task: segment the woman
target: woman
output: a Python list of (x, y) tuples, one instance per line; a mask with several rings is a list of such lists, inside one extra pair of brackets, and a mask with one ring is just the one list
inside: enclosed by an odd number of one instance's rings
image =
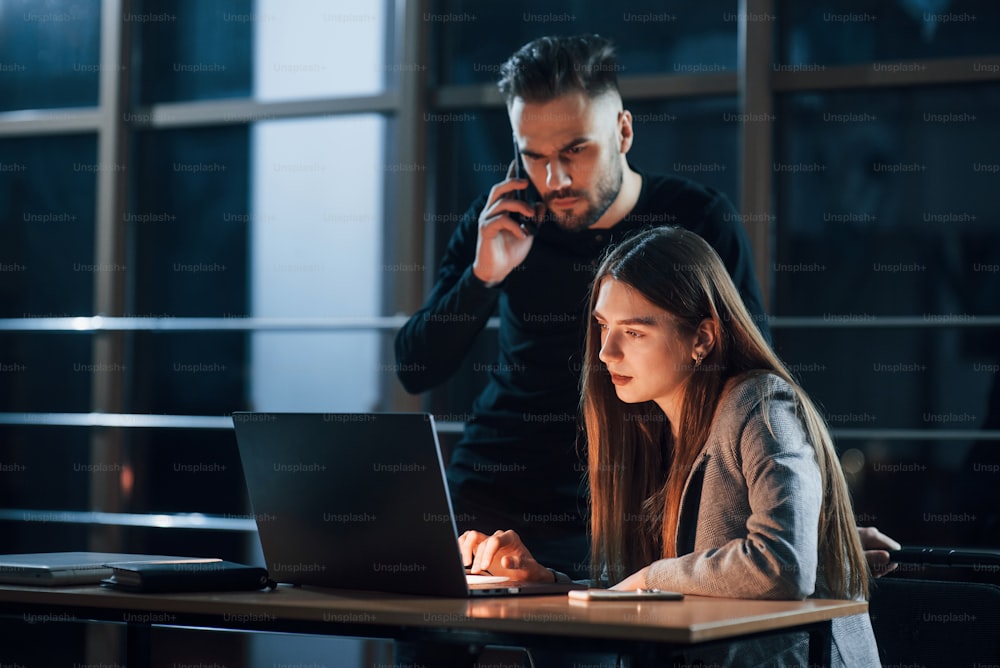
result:
[[(848, 492), (828, 430), (817, 409), (759, 333), (718, 256), (700, 236), (680, 228), (659, 228), (641, 233), (617, 246), (601, 264), (592, 288), (590, 307), (594, 322), (587, 335), (581, 404), (587, 432), (593, 578), (623, 589), (654, 587), (693, 594), (745, 598), (801, 599), (806, 597), (866, 599), (869, 573), (856, 528)], [(552, 579), (554, 574), (536, 562), (513, 531), (488, 536), (470, 531), (459, 540), (464, 556), (473, 568), (524, 579)], [(856, 615), (833, 621), (834, 665), (880, 665), (868, 615)], [(784, 665), (807, 660), (805, 636), (788, 639), (742, 643), (728, 656), (696, 657), (731, 665)]]

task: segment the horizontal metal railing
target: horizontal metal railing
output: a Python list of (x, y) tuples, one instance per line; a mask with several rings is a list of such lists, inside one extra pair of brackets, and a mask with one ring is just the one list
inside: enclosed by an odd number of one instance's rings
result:
[[(76, 316), (0, 318), (0, 332), (15, 332), (86, 333), (136, 331), (157, 332), (226, 332), (243, 331), (280, 332), (347, 331), (367, 330), (372, 331), (390, 331), (398, 329), (408, 320), (408, 316), (369, 316), (279, 318), (253, 317), (117, 317), (97, 316)], [(939, 328), (1000, 327), (1000, 315), (978, 315), (963, 313), (902, 316), (878, 316), (864, 313), (850, 314), (830, 314), (816, 316), (771, 316), (766, 319), (771, 329), (870, 328)], [(487, 321), (487, 328), (497, 328), (500, 322), (496, 317)]]
[[(182, 429), (225, 430), (233, 429), (231, 416), (170, 415), (150, 414), (86, 413), (0, 412), (0, 425), (29, 426)], [(882, 428), (832, 428), (831, 433), (836, 440), (867, 440), (871, 439), (927, 441), (950, 440), (1000, 440), (1000, 430), (954, 429), (923, 429), (886, 427)], [(461, 434), (465, 424), (460, 421), (435, 419), (435, 427), (439, 434)]]
[[(395, 331), (406, 323), (407, 315), (375, 317), (260, 318), (256, 317), (167, 317), (51, 316), (0, 319), (0, 331), (13, 333), (94, 334), (105, 332), (139, 332), (162, 333), (189, 332), (292, 332)], [(251, 532), (257, 529), (252, 516), (217, 515), (194, 513), (128, 513), (89, 511), (20, 509), (0, 508), (0, 522), (44, 523), (196, 530)], [(105, 428), (230, 430), (233, 422), (229, 415), (191, 415), (43, 412), (0, 412), (0, 425)], [(964, 314), (927, 314), (919, 316), (876, 316), (862, 313), (815, 316), (768, 317), (771, 329), (880, 328), (1000, 327), (1000, 317)], [(955, 440), (977, 441), (1000, 440), (1000, 432), (969, 429), (917, 429), (887, 428), (843, 428), (830, 430), (836, 440), (930, 441)], [(462, 421), (440, 420), (435, 423), (440, 434), (460, 434), (465, 426)], [(491, 318), (486, 325), (492, 330), (499, 326), (498, 318)]]
[(0, 522), (19, 522), (53, 524), (77, 524), (147, 528), (228, 531), (250, 532), (256, 530), (256, 520), (250, 515), (216, 515), (197, 513), (122, 513), (87, 511), (30, 509), (0, 509)]

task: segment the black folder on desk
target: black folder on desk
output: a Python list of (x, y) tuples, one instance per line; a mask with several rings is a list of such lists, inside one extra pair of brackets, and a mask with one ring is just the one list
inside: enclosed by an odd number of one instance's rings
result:
[(228, 591), (261, 589), (272, 584), (265, 568), (227, 561), (214, 559), (204, 561), (172, 560), (117, 564), (110, 564), (113, 570), (111, 577), (103, 580), (103, 584), (127, 591), (138, 592)]

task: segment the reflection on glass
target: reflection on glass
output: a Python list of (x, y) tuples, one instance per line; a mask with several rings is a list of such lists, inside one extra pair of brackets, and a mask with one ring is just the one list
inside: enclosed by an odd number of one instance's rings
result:
[(251, 91), (252, 69), (253, 24), (257, 19), (252, 0), (148, 0), (135, 15), (137, 37), (141, 50), (140, 100), (143, 104), (238, 97), (248, 97)]
[[(101, 271), (120, 272), (124, 267), (97, 265), (94, 258), (94, 223), (96, 176), (100, 167), (96, 162), (96, 137), (88, 135), (0, 139), (0, 318), (62, 317), (92, 315), (94, 279)], [(0, 337), (0, 411), (23, 412), (62, 411), (73, 412), (89, 410), (90, 388), (96, 374), (120, 374), (123, 369), (95, 367), (91, 361), (91, 337), (75, 334), (9, 334)]]
[(93, 255), (96, 175), (100, 169), (114, 169), (111, 165), (98, 165), (96, 161), (96, 137), (73, 135), (69, 136), (0, 139), (0, 248), (0, 317), (65, 316), (92, 315), (93, 281), (96, 271), (123, 269), (119, 267), (96, 267)]
[(1000, 29), (1000, 4), (975, 0), (821, 0), (810, 2), (783, 0), (779, 5), (778, 13), (782, 20), (779, 62), (785, 65), (803, 67), (846, 65), (876, 61), (992, 55), (997, 53), (997, 36)]
[(92, 0), (4, 0), (0, 5), (0, 111), (42, 108), (94, 106), (98, 103), (99, 49), (100, 3)]
[(248, 163), (247, 128), (241, 127), (146, 132), (139, 134), (137, 157), (138, 197), (125, 213), (125, 221), (129, 235), (136, 241), (134, 271), (138, 287), (134, 305), (136, 315), (159, 316), (218, 317), (246, 312), (246, 203), (248, 195)]
[[(420, 267), (385, 266), (382, 259), (382, 186), (385, 172), (391, 169), (383, 160), (384, 119), (374, 114), (348, 117), (258, 123), (253, 129), (252, 205), (247, 223), (251, 234), (251, 307), (254, 317), (370, 317), (380, 315), (382, 281), (395, 280), (390, 274), (409, 271), (416, 281)], [(377, 400), (378, 334), (371, 332), (338, 332), (334, 333), (255, 333), (251, 342), (252, 407), (261, 410), (371, 411)]]
[(385, 63), (386, 3), (381, 0), (339, 0), (335, 3), (312, 0), (289, 3), (278, 0), (216, 0), (192, 1), (152, 0), (138, 16), (142, 58), (141, 101), (149, 103), (256, 96), (259, 100), (284, 100), (349, 95), (375, 94), (383, 89), (385, 77), (399, 70), (426, 64)]
[[(134, 294), (126, 314), (141, 317), (221, 317), (245, 315), (247, 308), (246, 266), (247, 244), (246, 202), (248, 195), (248, 152), (246, 127), (227, 127), (140, 133), (137, 144), (137, 198), (124, 214), (126, 231), (134, 246), (130, 268)], [(134, 336), (133, 365), (129, 370), (138, 380), (129, 396), (135, 412), (219, 415), (229, 413), (244, 395), (245, 336), (240, 333), (193, 332), (173, 335), (139, 333)]]
[(723, 193), (735, 204), (739, 201), (739, 171), (738, 148), (743, 121), (738, 112), (738, 103), (735, 98), (722, 97), (687, 100), (626, 102), (625, 107), (632, 112), (635, 141), (628, 155), (630, 163), (642, 170), (653, 173), (672, 173), (718, 190)]
[(640, 0), (627, 0), (611, 3), (587, 3), (574, 0), (553, 0), (543, 3), (524, 1), (483, 3), (470, 0), (443, 0), (439, 10), (425, 12), (424, 19), (437, 31), (442, 84), (451, 85), (494, 82), (500, 65), (522, 44), (541, 36), (553, 34), (568, 35), (586, 33), (598, 33), (612, 39), (619, 47), (620, 76), (651, 74), (697, 74), (735, 71), (737, 51), (737, 2), (733, 0), (712, 0), (696, 3), (652, 3)]
[[(87, 447), (93, 431), (88, 428), (55, 426), (43, 424), (23, 426), (0, 425), (0, 460), (6, 465), (0, 472), (0, 501), (4, 509), (18, 508), (38, 512), (26, 513), (28, 522), (4, 522), (4, 530), (7, 549), (21, 541), (23, 545), (51, 545), (54, 538), (66, 541), (66, 547), (86, 544), (85, 528), (67, 524), (53, 525), (59, 513), (66, 510), (88, 510), (90, 482), (97, 477), (87, 469)], [(5, 637), (5, 649), (11, 646), (13, 638)], [(60, 406), (51, 409), (62, 410)]]
[[(775, 330), (776, 348), (824, 410), (831, 427), (836, 431), (911, 429), (923, 432), (981, 430), (1000, 352), (996, 327), (975, 326), (986, 316), (996, 316), (1000, 286), (1000, 209), (995, 194), (1000, 165), (994, 146), (1000, 145), (1000, 86), (977, 86), (892, 89), (882, 92), (788, 94), (779, 101), (777, 117), (783, 119), (774, 164), (778, 208), (772, 273), (776, 286), (775, 316), (814, 316), (821, 327)], [(984, 477), (969, 469), (970, 441), (956, 437), (938, 440), (864, 438), (840, 440), (840, 448), (855, 447), (865, 454), (866, 466), (854, 477), (856, 508), (867, 524), (876, 524), (895, 536), (932, 531), (945, 537), (942, 543), (967, 541), (972, 524), (952, 523), (948, 526), (928, 524), (923, 515), (958, 512), (960, 490)], [(881, 316), (911, 316), (916, 326), (883, 328), (870, 326)], [(897, 500), (920, 488), (918, 502), (904, 509)]]
[(996, 301), (985, 295), (1000, 294), (999, 272), (989, 270), (1000, 235), (996, 222), (1000, 212), (995, 196), (998, 162), (994, 147), (1000, 144), (1000, 87), (994, 85), (956, 88), (902, 89), (884, 93), (796, 94), (783, 98), (777, 117), (787, 120), (774, 164), (779, 211), (776, 257), (777, 312), (783, 315), (816, 315), (862, 311), (886, 315), (955, 314), (996, 314)]

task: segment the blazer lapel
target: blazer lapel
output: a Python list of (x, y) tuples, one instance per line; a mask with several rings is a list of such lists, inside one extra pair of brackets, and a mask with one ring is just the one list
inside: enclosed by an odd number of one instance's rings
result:
[(706, 464), (710, 456), (706, 451), (700, 457), (689, 474), (682, 492), (675, 544), (675, 549), (678, 556), (694, 551), (697, 523), (698, 509), (704, 480)]

